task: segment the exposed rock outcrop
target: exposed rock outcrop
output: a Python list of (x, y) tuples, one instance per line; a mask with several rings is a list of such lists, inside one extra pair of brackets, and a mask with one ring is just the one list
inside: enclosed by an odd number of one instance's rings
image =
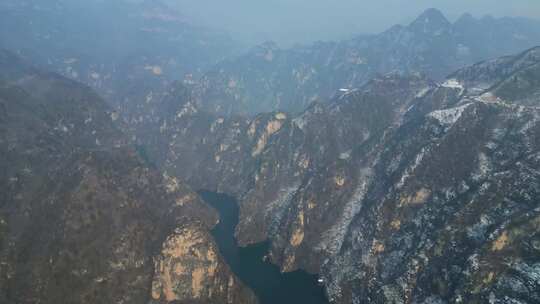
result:
[(239, 281), (220, 257), (217, 246), (213, 241), (206, 229), (191, 224), (177, 229), (169, 236), (163, 245), (162, 252), (155, 261), (155, 272), (152, 284), (152, 302), (159, 303), (169, 303), (175, 301), (182, 302), (211, 303), (225, 303), (229, 304), (240, 303), (257, 303), (256, 297)]

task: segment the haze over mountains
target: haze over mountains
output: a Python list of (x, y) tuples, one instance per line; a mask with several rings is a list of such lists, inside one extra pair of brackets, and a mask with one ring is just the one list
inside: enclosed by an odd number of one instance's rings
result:
[(153, 89), (162, 89), (175, 80), (196, 80), (203, 71), (226, 56), (233, 54), (237, 47), (227, 34), (193, 25), (180, 13), (171, 9), (158, 1), (142, 1), (138, 2), (118, 1), (45, 1), (35, 0), (13, 1), (9, 0), (0, 2), (0, 11), (2, 15), (0, 22), (0, 46), (14, 51), (43, 68), (57, 72), (71, 79), (85, 83), (97, 90), (106, 99), (119, 108), (132, 95), (138, 96)]
[(391, 72), (406, 73), (423, 73), (435, 80), (439, 80), (458, 68), (486, 59), (516, 53), (540, 43), (540, 22), (515, 18), (496, 19), (492, 18), (476, 19), (470, 15), (464, 15), (454, 23), (450, 23), (439, 10), (429, 9), (407, 26), (398, 25), (380, 34), (371, 36), (363, 36), (350, 40), (338, 42), (318, 43), (304, 47), (283, 50), (271, 43), (257, 47), (245, 55), (219, 64), (204, 75), (201, 85), (201, 99), (220, 114), (252, 114), (267, 111), (279, 110), (297, 112), (302, 110), (314, 100), (327, 100), (340, 88), (353, 89), (365, 83), (374, 76)]
[(235, 237), (242, 247), (270, 240), (268, 260), (285, 272), (301, 269), (318, 275), (330, 303), (540, 303), (540, 21), (521, 18), (476, 18), (467, 14), (452, 23), (437, 9), (428, 9), (408, 25), (397, 25), (377, 35), (366, 35), (343, 41), (323, 42), (283, 49), (270, 42), (243, 51), (227, 34), (198, 26), (158, 1), (90, 1), (86, 3), (59, 1), (3, 1), (0, 8), (0, 74), (0, 303), (259, 303), (256, 294), (228, 266), (210, 232), (219, 217), (194, 191), (202, 190), (224, 193), (237, 199), (240, 211)]
[(407, 26), (397, 25), (377, 35), (360, 36), (354, 39), (336, 42), (321, 42), (283, 50), (271, 41), (243, 53), (237, 44), (225, 34), (192, 25), (188, 18), (157, 1), (107, 1), (73, 2), (60, 0), (55, 2), (25, 1), (7, 2), (3, 4), (1, 42), (6, 48), (16, 51), (44, 67), (91, 86), (118, 108), (125, 112), (141, 102), (140, 98), (156, 91), (163, 91), (175, 80), (198, 86), (196, 92), (209, 110), (222, 114), (252, 114), (276, 110), (299, 112), (315, 100), (325, 101), (340, 89), (353, 89), (365, 83), (374, 76), (391, 72), (411, 73), (420, 72), (437, 81), (459, 68), (483, 60), (517, 53), (540, 43), (540, 21), (522, 18), (475, 18), (467, 13), (452, 23), (438, 10), (428, 9)]
[(200, 0), (195, 2), (188, 0), (168, 0), (169, 4), (178, 8), (194, 19), (217, 28), (223, 28), (234, 34), (236, 38), (253, 45), (269, 40), (276, 41), (279, 45), (289, 47), (299, 43), (303, 44), (319, 40), (342, 40), (361, 34), (371, 34), (381, 32), (395, 24), (408, 24), (427, 8), (435, 6), (442, 11), (453, 22), (465, 13), (470, 13), (480, 18), (488, 15), (498, 17), (527, 17), (539, 19), (540, 15), (540, 4), (534, 0), (497, 1), (493, 0), (431, 0), (389, 0), (367, 1), (348, 0), (332, 1), (288, 0), (257, 1), (243, 0), (233, 0), (217, 3), (212, 0)]

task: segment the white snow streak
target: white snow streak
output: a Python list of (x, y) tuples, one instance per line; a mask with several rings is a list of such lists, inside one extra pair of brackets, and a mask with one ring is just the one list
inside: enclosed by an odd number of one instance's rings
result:
[(446, 126), (450, 126), (454, 124), (461, 116), (465, 109), (471, 105), (471, 103), (469, 103), (464, 105), (457, 107), (441, 110), (434, 111), (428, 114), (428, 116), (438, 120), (442, 125)]

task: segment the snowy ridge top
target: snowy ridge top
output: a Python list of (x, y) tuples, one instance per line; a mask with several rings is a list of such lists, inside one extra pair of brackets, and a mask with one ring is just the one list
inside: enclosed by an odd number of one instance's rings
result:
[(434, 118), (434, 119), (438, 120), (440, 124), (447, 126), (450, 126), (454, 124), (461, 116), (465, 109), (466, 109), (473, 103), (468, 103), (461, 106), (456, 107), (447, 109), (439, 110), (434, 111), (428, 114), (428, 117)]

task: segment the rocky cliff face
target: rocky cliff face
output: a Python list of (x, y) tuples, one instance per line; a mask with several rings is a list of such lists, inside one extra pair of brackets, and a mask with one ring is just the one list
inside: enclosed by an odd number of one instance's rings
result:
[(536, 232), (525, 236), (524, 231), (538, 231), (536, 226), (538, 205), (533, 197), (538, 195), (536, 167), (538, 129), (537, 124), (538, 110), (498, 101), (490, 101), (462, 96), (455, 104), (411, 118), (384, 140), (384, 148), (375, 153), (370, 173), (352, 181), (352, 188), (362, 189), (347, 199), (354, 208), (338, 253), (324, 264), (322, 272), (328, 274), (331, 297), (340, 301), (361, 301), (408, 303), (477, 303), (515, 301), (534, 304), (538, 299), (538, 293), (533, 287), (537, 281), (538, 250), (532, 244), (538, 241)]
[(264, 44), (237, 58), (227, 60), (215, 66), (202, 78), (198, 91), (199, 98), (207, 110), (223, 115), (238, 114), (250, 114), (280, 110), (299, 113), (315, 100), (328, 100), (340, 89), (349, 89), (358, 88), (374, 77), (394, 71), (407, 73), (416, 72), (424, 72), (429, 78), (440, 80), (457, 69), (474, 63), (478, 61), (516, 53), (540, 43), (540, 24), (534, 21), (517, 18), (505, 18), (497, 19), (488, 17), (476, 19), (469, 15), (465, 15), (454, 23), (450, 23), (438, 10), (429, 9), (408, 26), (395, 26), (379, 35), (363, 36), (348, 41), (320, 43), (284, 50), (271, 43)]
[(118, 116), (89, 88), (57, 75), (36, 70), (12, 54), (2, 50), (0, 57), (0, 243), (0, 303), (183, 303), (257, 303), (254, 295), (235, 278), (217, 251), (208, 230), (217, 222), (217, 214), (205, 205), (182, 181), (149, 168), (136, 149), (129, 145), (114, 123)]
[(153, 157), (170, 175), (183, 176), (195, 188), (211, 189), (232, 194), (239, 198), (241, 211), (237, 235), (241, 245), (258, 242), (268, 238), (272, 241), (270, 258), (285, 271), (301, 268), (322, 274), (330, 300), (340, 303), (508, 303), (516, 302), (533, 303), (538, 301), (539, 230), (538, 221), (538, 140), (539, 136), (537, 87), (538, 47), (518, 55), (485, 62), (458, 71), (439, 84), (419, 75), (390, 74), (373, 79), (358, 89), (340, 93), (329, 102), (313, 104), (300, 114), (293, 115), (283, 112), (260, 114), (253, 118), (215, 116), (198, 107), (197, 99), (180, 87), (168, 92), (147, 105), (155, 111), (164, 105), (170, 106), (167, 114), (148, 121), (141, 136), (161, 137), (162, 144)]

